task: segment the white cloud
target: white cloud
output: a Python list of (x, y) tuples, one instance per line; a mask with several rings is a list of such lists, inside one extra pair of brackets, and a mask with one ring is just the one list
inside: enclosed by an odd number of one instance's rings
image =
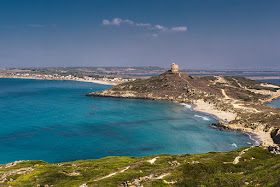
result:
[(102, 22), (103, 25), (114, 25), (118, 26), (123, 23), (134, 24), (134, 22), (130, 20), (126, 19), (127, 20), (124, 20), (120, 18), (115, 18), (111, 21), (107, 20), (109, 19), (104, 19)]
[(106, 25), (119, 26), (123, 24), (127, 24), (139, 27), (143, 27), (149, 30), (152, 30), (157, 33), (150, 34), (154, 37), (156, 37), (158, 36), (160, 32), (183, 32), (187, 31), (187, 27), (185, 26), (172, 27), (170, 28), (160, 25), (159, 24), (153, 25), (149, 23), (137, 23), (133, 21), (128, 19), (114, 18), (111, 21), (107, 19), (104, 19), (102, 22), (102, 24), (108, 26)]
[(171, 30), (174, 31), (182, 32), (187, 31), (187, 27), (185, 26), (182, 26), (178, 27), (172, 27)]
[(145, 27), (150, 27), (152, 25), (149, 23), (135, 23), (136, 26)]
[(26, 26), (28, 26), (34, 28), (41, 28), (45, 27), (45, 25), (35, 24), (30, 24)]
[(159, 25), (155, 25), (154, 28), (159, 30), (162, 31), (167, 31), (168, 29), (169, 28)]
[(123, 23), (134, 24), (134, 22), (130, 20), (126, 19), (127, 20), (122, 20)]
[(106, 19), (105, 18), (102, 22), (103, 25), (110, 25), (110, 21)]
[(111, 23), (113, 25), (120, 25), (122, 23), (122, 19), (118, 18), (114, 18)]

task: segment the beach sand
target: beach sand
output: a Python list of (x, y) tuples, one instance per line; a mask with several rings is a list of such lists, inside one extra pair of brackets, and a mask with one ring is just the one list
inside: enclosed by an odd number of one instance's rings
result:
[(235, 119), (236, 115), (232, 113), (218, 110), (214, 108), (215, 107), (211, 104), (203, 102), (205, 101), (199, 100), (195, 103), (195, 105), (194, 110), (210, 114), (216, 116), (219, 120), (226, 121), (231, 121)]
[(0, 78), (8, 78), (23, 79), (27, 79), (44, 80), (55, 80), (70, 81), (74, 81), (87, 82), (99, 84), (108, 85), (117, 85), (121, 83), (124, 83), (122, 82), (114, 82), (110, 81), (96, 80), (86, 80), (81, 78), (75, 79), (59, 79), (49, 78), (51, 79), (46, 78), (30, 77), (26, 76), (22, 77), (18, 76), (17, 77), (7, 76), (0, 76)]
[(79, 79), (75, 81), (85, 82), (89, 82), (98, 84), (109, 85), (117, 85), (120, 83), (117, 83), (110, 81), (94, 80), (89, 80)]
[[(195, 107), (193, 107), (193, 110), (197, 111), (202, 112), (213, 115), (220, 120), (224, 122), (226, 122), (231, 121), (235, 119), (236, 115), (233, 113), (222, 111), (215, 109), (213, 105), (205, 102), (201, 100), (200, 100), (195, 103)], [(246, 128), (239, 124), (227, 124), (225, 123), (225, 125), (231, 129), (236, 130), (240, 130), (244, 132), (249, 134), (253, 134), (253, 136), (257, 138), (257, 139), (263, 147), (264, 146), (275, 145), (270, 135), (270, 132), (265, 132), (261, 130), (254, 130), (250, 128)]]

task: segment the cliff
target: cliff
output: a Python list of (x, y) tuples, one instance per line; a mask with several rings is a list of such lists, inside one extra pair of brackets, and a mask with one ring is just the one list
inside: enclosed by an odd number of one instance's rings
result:
[(90, 93), (86, 96), (105, 97), (134, 98), (141, 99), (166, 100), (190, 103), (198, 103), (199, 101), (211, 105), (212, 109), (224, 112), (232, 113), (235, 117), (225, 124), (230, 127), (234, 124), (237, 124), (241, 130), (245, 128), (269, 133), (280, 127), (280, 109), (266, 106), (262, 103), (268, 102), (280, 96), (280, 86), (252, 80), (241, 77), (225, 76), (209, 76), (201, 77), (193, 76), (180, 72), (174, 72), (168, 71), (160, 75), (144, 80), (137, 80), (132, 82), (124, 83), (103, 91)]

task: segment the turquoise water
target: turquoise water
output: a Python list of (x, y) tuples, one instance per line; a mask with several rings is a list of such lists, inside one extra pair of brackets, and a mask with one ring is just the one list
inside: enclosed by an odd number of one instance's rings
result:
[(67, 81), (28, 80), (22, 79), (0, 79), (0, 163), (5, 163), (17, 160), (42, 160), (50, 162), (58, 162), (82, 159), (94, 159), (109, 156), (141, 156), (164, 153), (172, 154), (193, 153), (202, 153), (212, 151), (228, 151), (254, 143), (248, 136), (241, 132), (220, 131), (208, 125), (218, 121), (208, 115), (193, 111), (175, 102), (111, 98), (89, 97), (83, 96), (87, 93), (108, 88), (108, 86), (90, 83)]
[[(280, 98), (279, 98), (277, 99), (276, 99), (269, 103), (266, 103), (267, 106), (275, 107), (276, 108), (280, 108)], [(271, 83), (275, 84), (280, 85), (280, 79), (269, 79), (267, 80), (263, 80), (261, 81)]]

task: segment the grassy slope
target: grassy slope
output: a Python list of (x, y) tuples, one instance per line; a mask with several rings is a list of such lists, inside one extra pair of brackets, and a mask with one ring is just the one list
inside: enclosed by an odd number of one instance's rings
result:
[[(41, 161), (25, 161), (11, 167), (6, 167), (6, 165), (1, 165), (0, 172), (0, 180), (5, 173), (7, 180), (13, 179), (13, 182), (8, 182), (0, 183), (0, 186), (35, 186), (39, 183), (42, 187), (46, 184), (56, 186), (78, 186), (85, 183), (89, 186), (116, 186), (126, 181), (132, 182), (140, 177), (152, 175), (159, 176), (164, 173), (171, 173), (162, 179), (150, 179), (140, 183), (146, 186), (199, 186), (203, 185), (208, 186), (242, 186), (246, 184), (249, 186), (254, 186), (258, 184), (262, 186), (280, 186), (280, 155), (275, 155), (270, 153), (265, 149), (261, 147), (251, 148), (242, 155), (238, 164), (232, 164), (235, 157), (239, 155), (244, 148), (230, 152), (212, 152), (204, 154), (165, 155), (156, 155), (159, 157), (153, 165), (146, 161), (156, 156), (138, 157), (110, 157), (94, 160), (84, 160), (54, 164), (48, 163)], [(116, 171), (119, 171), (128, 166), (131, 166), (128, 170), (124, 172), (102, 180), (94, 181), (95, 180)], [(32, 168), (33, 172), (28, 172), (24, 174), (17, 174), (12, 171), (23, 171), (27, 168)], [(171, 165), (172, 160), (181, 163), (178, 165)], [(164, 180), (168, 182), (177, 181), (175, 184), (166, 184)], [(80, 174), (75, 176), (70, 176), (71, 172)]]

